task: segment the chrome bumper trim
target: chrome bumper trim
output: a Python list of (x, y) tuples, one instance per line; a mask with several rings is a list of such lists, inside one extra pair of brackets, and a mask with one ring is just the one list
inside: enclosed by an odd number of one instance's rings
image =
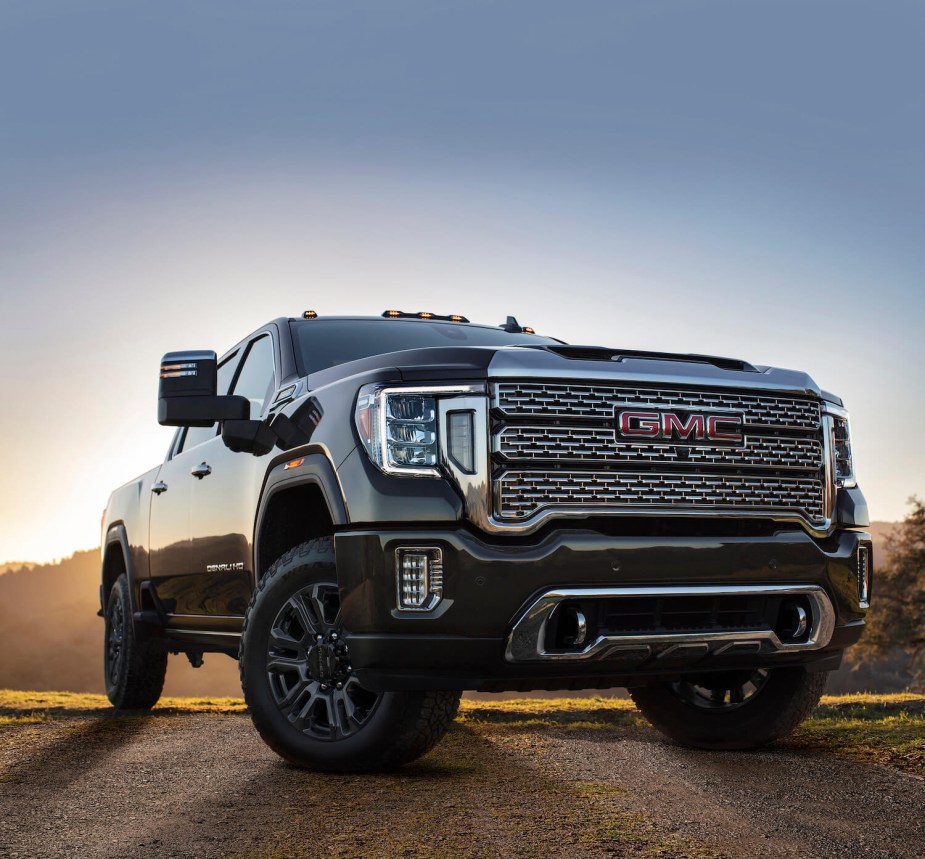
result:
[[(671, 661), (687, 655), (693, 662), (706, 656), (733, 652), (767, 654), (817, 650), (829, 644), (835, 625), (835, 611), (825, 591), (817, 585), (735, 585), (731, 586), (633, 587), (556, 589), (542, 594), (519, 618), (508, 637), (505, 656), (508, 662), (541, 661), (573, 661), (627, 658), (640, 662), (649, 659)], [(547, 622), (560, 603), (566, 600), (632, 597), (725, 596), (789, 596), (806, 596), (812, 609), (807, 640), (795, 643), (784, 642), (771, 630), (718, 631), (610, 636), (599, 636), (579, 652), (548, 652), (543, 649)]]

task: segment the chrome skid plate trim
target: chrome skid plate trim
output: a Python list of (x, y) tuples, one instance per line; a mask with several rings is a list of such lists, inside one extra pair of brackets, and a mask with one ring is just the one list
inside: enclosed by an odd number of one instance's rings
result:
[[(825, 591), (817, 585), (737, 585), (733, 586), (715, 586), (580, 588), (551, 590), (538, 597), (516, 623), (507, 640), (506, 657), (508, 662), (546, 661), (618, 660), (635, 666), (651, 660), (653, 666), (698, 661), (708, 655), (741, 653), (768, 654), (817, 650), (829, 644), (835, 625), (835, 611)], [(544, 648), (547, 622), (562, 601), (582, 599), (615, 599), (631, 597), (736, 596), (806, 596), (811, 606), (808, 635), (804, 641), (793, 643), (784, 642), (771, 630), (763, 629), (736, 631), (704, 631), (680, 633), (599, 636), (581, 650), (547, 652)]]

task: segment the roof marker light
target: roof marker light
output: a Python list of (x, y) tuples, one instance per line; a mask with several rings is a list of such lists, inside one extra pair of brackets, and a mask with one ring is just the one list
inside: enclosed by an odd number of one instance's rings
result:
[(312, 310), (306, 310), (303, 314), (303, 319), (315, 319), (318, 315), (316, 311)]

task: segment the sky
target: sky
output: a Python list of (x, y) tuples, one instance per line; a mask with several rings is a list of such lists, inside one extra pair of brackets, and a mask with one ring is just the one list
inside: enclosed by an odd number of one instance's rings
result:
[(842, 396), (852, 413), (858, 474), (874, 519), (899, 520), (911, 494), (925, 495), (925, 453), (914, 428), (925, 424), (925, 362), (921, 358), (925, 312), (925, 5), (919, 2), (662, 2), (655, 0), (464, 2), (65, 2), (6, 0), (0, 14), (0, 560), (46, 560), (99, 544), (99, 517), (111, 489), (161, 462), (172, 433), (156, 424), (157, 368), (162, 353), (190, 347), (222, 351), (271, 318), (313, 308), (321, 314), (377, 314), (388, 307), (461, 314), (496, 324), (508, 316), (570, 342), (720, 354), (809, 371), (821, 386)]

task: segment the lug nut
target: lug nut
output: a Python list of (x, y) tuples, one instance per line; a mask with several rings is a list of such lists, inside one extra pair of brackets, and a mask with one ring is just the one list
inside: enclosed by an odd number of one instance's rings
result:
[(337, 682), (336, 685), (336, 689), (341, 690), (343, 687), (343, 683), (341, 682)]
[(330, 637), (331, 642), (336, 642), (338, 639), (338, 634), (335, 632), (331, 632)]

